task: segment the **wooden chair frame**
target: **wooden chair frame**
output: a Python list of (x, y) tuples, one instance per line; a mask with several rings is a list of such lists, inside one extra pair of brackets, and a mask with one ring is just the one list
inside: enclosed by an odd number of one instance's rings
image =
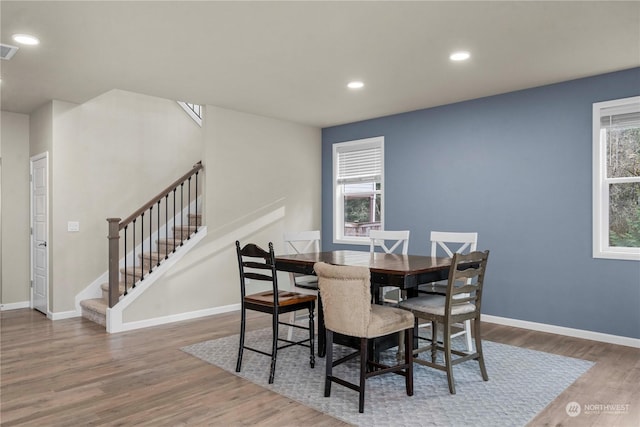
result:
[[(484, 361), (481, 339), (481, 306), (485, 273), (489, 251), (480, 252), (476, 251), (469, 254), (454, 254), (448, 280), (443, 313), (442, 315), (422, 311), (418, 309), (408, 308), (411, 300), (406, 301), (407, 307), (401, 304), (401, 308), (409, 309), (416, 318), (416, 329), (420, 320), (426, 320), (431, 322), (432, 330), (432, 336), (427, 346), (414, 349), (414, 362), (446, 372), (449, 386), (450, 394), (456, 394), (452, 366), (470, 360), (478, 360), (483, 380), (488, 382), (488, 377)], [(457, 350), (451, 348), (451, 325), (473, 319), (473, 326), (476, 350), (471, 352), (465, 352)], [(452, 314), (453, 309), (457, 306), (470, 303), (474, 305), (473, 311), (457, 314)], [(439, 344), (437, 339), (438, 323), (443, 324), (443, 344)], [(431, 361), (417, 358), (418, 354), (427, 351), (431, 351)], [(436, 363), (437, 350), (444, 351), (444, 364)], [(454, 359), (451, 355), (460, 356)]]
[[(236, 249), (239, 267), (241, 291), (241, 327), (236, 372), (240, 372), (242, 364), (243, 353), (245, 349), (269, 356), (271, 360), (269, 383), (273, 384), (278, 350), (295, 345), (301, 345), (310, 349), (310, 365), (312, 369), (315, 365), (314, 344), (315, 329), (314, 324), (314, 315), (316, 296), (278, 290), (278, 285), (273, 244), (269, 242), (269, 252), (254, 244), (248, 244), (241, 248), (239, 241), (236, 241)], [(272, 348), (270, 353), (245, 345), (246, 315), (246, 310), (252, 310), (270, 314), (272, 318)], [(309, 311), (309, 323), (307, 327), (279, 321), (279, 315), (304, 309)], [(279, 338), (279, 328), (280, 324), (309, 331), (309, 338), (297, 341)], [(270, 282), (272, 286), (271, 290), (248, 295), (246, 291), (247, 278), (254, 281)], [(284, 345), (277, 344), (284, 341)]]

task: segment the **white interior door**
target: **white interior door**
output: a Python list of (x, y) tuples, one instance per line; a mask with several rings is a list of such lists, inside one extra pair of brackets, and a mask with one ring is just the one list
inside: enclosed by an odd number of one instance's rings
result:
[(32, 158), (31, 163), (32, 182), (31, 187), (32, 198), (31, 205), (31, 220), (32, 232), (31, 236), (32, 258), (31, 262), (32, 268), (32, 307), (37, 310), (47, 314), (48, 310), (48, 210), (48, 160), (46, 154), (44, 157)]

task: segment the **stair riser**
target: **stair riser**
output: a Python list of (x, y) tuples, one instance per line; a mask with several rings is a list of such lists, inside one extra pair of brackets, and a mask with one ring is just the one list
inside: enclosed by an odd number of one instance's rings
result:
[(177, 251), (180, 246), (181, 240), (177, 239), (174, 241), (173, 239), (169, 239), (165, 245), (165, 239), (161, 239), (156, 241), (156, 248), (160, 249), (160, 255), (164, 256), (165, 255), (165, 251), (169, 253), (170, 253), (174, 252), (174, 246)]
[[(139, 255), (139, 263), (143, 266), (143, 270), (148, 271), (152, 265), (155, 268), (158, 264), (159, 259), (161, 263), (165, 258), (164, 252), (163, 250), (158, 258), (158, 252), (154, 252), (150, 258), (148, 254)], [(172, 247), (170, 247), (169, 252), (171, 251)]]
[[(109, 293), (108, 289), (102, 289), (102, 297), (104, 301), (108, 304), (109, 300)], [(131, 289), (131, 284), (128, 284), (127, 289), (128, 293)], [(121, 289), (120, 296), (121, 299), (122, 297), (124, 291), (125, 290)]]
[(99, 324), (106, 327), (106, 316), (87, 309), (83, 307), (82, 310), (82, 317)]
[(201, 226), (202, 224), (202, 216), (199, 214), (192, 214), (190, 215), (189, 216), (189, 225), (196, 226), (194, 225)]
[[(131, 289), (133, 283), (139, 282), (140, 278), (140, 274), (139, 272), (134, 274), (132, 273), (128, 273), (126, 274), (122, 272), (120, 274), (120, 280), (128, 282), (127, 289)], [(144, 269), (144, 278), (146, 278), (148, 274), (149, 276), (149, 271), (148, 269)]]
[(178, 227), (177, 227), (173, 230), (176, 239), (180, 239), (185, 240), (193, 233), (195, 229), (191, 229), (187, 228), (182, 229)]

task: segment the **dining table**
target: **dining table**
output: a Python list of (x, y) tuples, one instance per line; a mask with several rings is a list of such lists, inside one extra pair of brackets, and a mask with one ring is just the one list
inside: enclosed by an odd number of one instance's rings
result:
[[(406, 292), (407, 297), (418, 296), (418, 285), (447, 279), (452, 259), (447, 257), (435, 257), (420, 255), (394, 254), (348, 250), (329, 251), (275, 256), (276, 269), (280, 271), (310, 275), (315, 275), (313, 268), (315, 263), (320, 262), (336, 265), (368, 267), (370, 271), (372, 302), (380, 304), (379, 289), (384, 286), (390, 286), (397, 287)], [(326, 332), (321, 299), (319, 295), (318, 304), (318, 357), (324, 357), (326, 350)], [(374, 344), (374, 352), (378, 353), (394, 343), (387, 340), (381, 340)], [(351, 345), (353, 340), (346, 337), (340, 337), (334, 334), (334, 342)]]

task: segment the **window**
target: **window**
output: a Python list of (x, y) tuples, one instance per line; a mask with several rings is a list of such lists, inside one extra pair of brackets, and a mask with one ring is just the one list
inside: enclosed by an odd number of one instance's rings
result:
[(334, 243), (369, 243), (369, 231), (383, 229), (383, 152), (384, 136), (333, 144)]
[(189, 103), (181, 101), (177, 101), (178, 103), (191, 118), (200, 126), (202, 126), (202, 106), (197, 104)]
[(640, 260), (640, 97), (593, 103), (593, 258), (604, 258)]

